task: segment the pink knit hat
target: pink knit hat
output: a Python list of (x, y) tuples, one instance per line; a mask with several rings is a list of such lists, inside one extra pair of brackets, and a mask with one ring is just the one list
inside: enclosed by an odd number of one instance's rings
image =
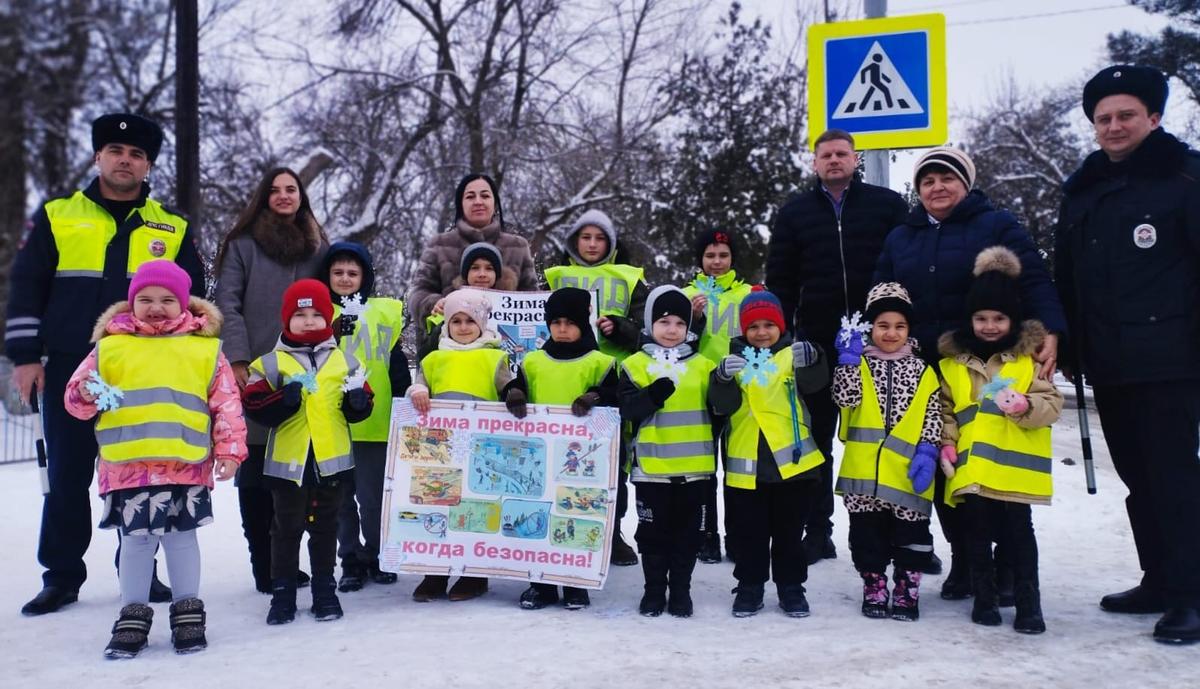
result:
[(166, 289), (174, 294), (182, 307), (186, 308), (189, 301), (190, 290), (192, 283), (190, 276), (174, 262), (166, 259), (150, 261), (142, 264), (136, 272), (131, 281), (127, 295), (128, 301), (132, 303), (137, 293), (147, 286), (158, 286)]
[(446, 297), (444, 305), (444, 315), (447, 322), (457, 313), (463, 312), (478, 325), (481, 331), (486, 331), (488, 327), (488, 320), (491, 309), (491, 302), (483, 292), (473, 289), (465, 288), (456, 290)]

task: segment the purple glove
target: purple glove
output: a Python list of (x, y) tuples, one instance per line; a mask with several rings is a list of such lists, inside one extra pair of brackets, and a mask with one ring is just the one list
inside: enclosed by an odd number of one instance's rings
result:
[(938, 454), (937, 448), (931, 443), (922, 441), (918, 443), (916, 452), (911, 460), (907, 475), (912, 483), (913, 488), (916, 493), (922, 493), (928, 489), (933, 480)]
[(861, 359), (864, 347), (863, 338), (858, 332), (849, 332), (849, 342), (845, 342), (844, 332), (839, 332), (835, 340), (835, 347), (838, 354), (837, 365), (848, 365), (857, 366), (861, 363)]

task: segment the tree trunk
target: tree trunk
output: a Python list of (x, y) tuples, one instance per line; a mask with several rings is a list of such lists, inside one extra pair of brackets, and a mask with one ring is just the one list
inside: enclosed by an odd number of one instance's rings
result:
[[(0, 108), (0, 305), (7, 305), (9, 296), (9, 277), (13, 260), (23, 233), (26, 219), (26, 179), (25, 146), (26, 133), (23, 106), (26, 100), (27, 84), (23, 67), (23, 24), (18, 16), (19, 10), (7, 2), (0, 14), (0, 93), (4, 93), (9, 101), (8, 105)], [(0, 332), (4, 331), (5, 309), (0, 309)], [(0, 339), (0, 353), (4, 342)]]

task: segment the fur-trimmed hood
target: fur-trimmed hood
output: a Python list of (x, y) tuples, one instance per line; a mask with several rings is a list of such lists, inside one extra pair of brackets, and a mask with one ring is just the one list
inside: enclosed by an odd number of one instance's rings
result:
[(117, 302), (104, 311), (98, 319), (93, 330), (91, 343), (97, 342), (104, 336), (118, 334), (166, 335), (171, 334), (195, 334), (202, 337), (219, 337), (224, 318), (214, 303), (192, 295), (189, 300), (187, 311), (176, 320), (169, 322), (162, 330), (157, 330), (133, 317), (132, 308), (128, 301)]
[[(1048, 331), (1040, 321), (1032, 319), (1022, 321), (1019, 337), (1014, 345), (999, 354), (1016, 356), (1033, 354), (1046, 338)], [(972, 333), (964, 329), (944, 332), (938, 339), (938, 351), (943, 357), (955, 358), (974, 355), (967, 347), (964, 336), (974, 337)]]

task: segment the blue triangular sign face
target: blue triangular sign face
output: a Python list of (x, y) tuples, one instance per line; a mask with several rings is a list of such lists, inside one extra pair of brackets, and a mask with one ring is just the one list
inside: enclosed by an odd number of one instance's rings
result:
[(832, 115), (835, 119), (922, 114), (924, 110), (899, 72), (878, 41), (874, 41), (871, 46), (857, 72)]

